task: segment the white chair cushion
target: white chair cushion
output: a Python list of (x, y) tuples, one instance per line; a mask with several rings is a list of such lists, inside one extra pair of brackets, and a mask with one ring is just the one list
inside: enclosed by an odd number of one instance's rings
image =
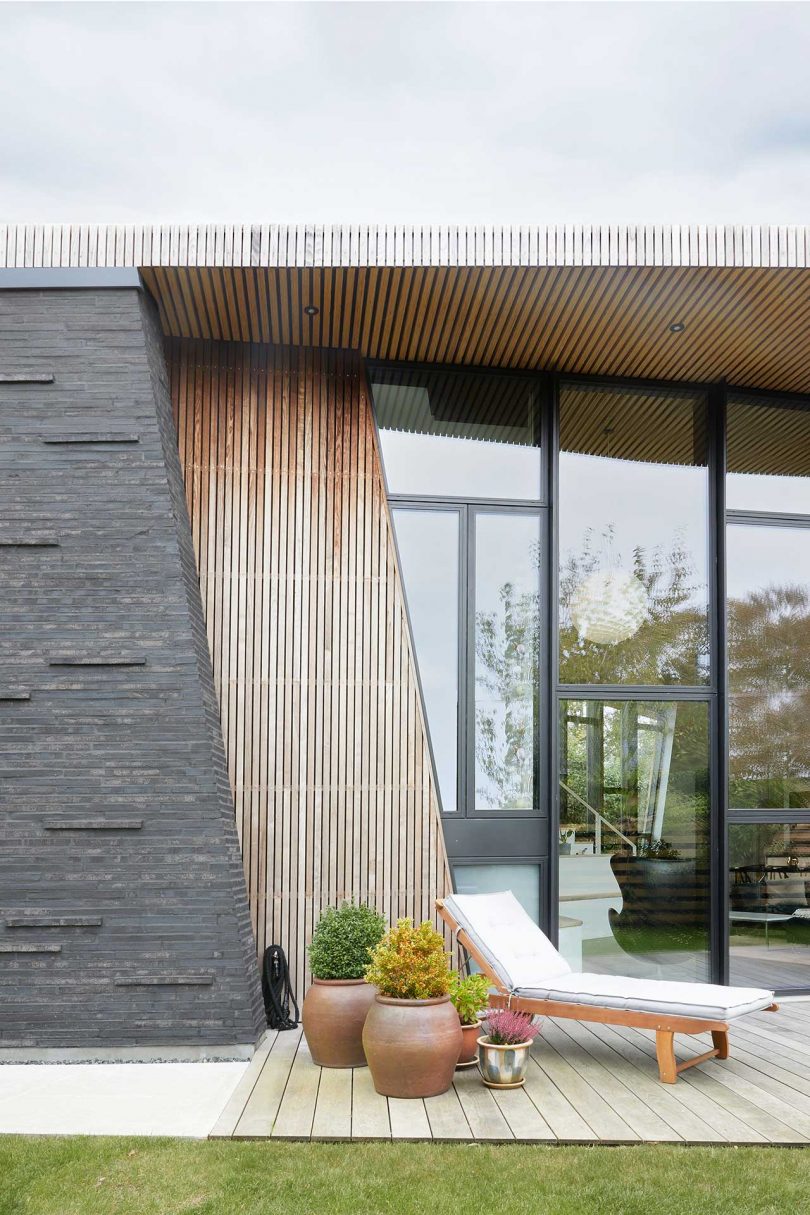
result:
[(509, 990), (541, 984), (558, 976), (570, 974), (570, 966), (520, 904), (511, 891), (497, 893), (470, 895), (452, 895), (445, 898), (445, 905), (459, 926), (464, 930), (498, 976)]
[(763, 1009), (774, 1001), (774, 992), (766, 990), (687, 982), (632, 978), (619, 976), (583, 973), (571, 973), (554, 978), (553, 982), (521, 986), (516, 993), (520, 997), (635, 1011), (666, 1014), (711, 1020), (727, 1021), (746, 1013)]

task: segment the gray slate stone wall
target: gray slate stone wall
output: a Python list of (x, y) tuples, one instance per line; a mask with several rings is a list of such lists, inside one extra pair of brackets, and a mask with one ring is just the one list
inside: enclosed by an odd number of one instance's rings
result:
[(149, 303), (138, 290), (0, 291), (0, 1048), (236, 1045), (255, 1041), (264, 1023), (252, 935), (158, 326)]

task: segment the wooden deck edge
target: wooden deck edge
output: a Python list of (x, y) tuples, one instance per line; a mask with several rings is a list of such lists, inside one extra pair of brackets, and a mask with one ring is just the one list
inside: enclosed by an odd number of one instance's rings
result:
[(275, 1034), (265, 1037), (255, 1052), (246, 1069), (208, 1135), (208, 1139), (223, 1139), (232, 1138), (268, 1057), (275, 1039)]

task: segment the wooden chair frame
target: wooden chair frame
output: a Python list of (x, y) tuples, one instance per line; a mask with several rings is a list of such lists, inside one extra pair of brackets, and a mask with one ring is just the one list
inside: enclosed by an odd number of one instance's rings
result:
[[(438, 913), (451, 930), (462, 948), (470, 955), (497, 990), (490, 995), (489, 1006), (494, 1009), (507, 1007), (530, 1014), (635, 1027), (655, 1030), (657, 1055), (660, 1082), (674, 1084), (680, 1072), (713, 1058), (726, 1059), (729, 1055), (729, 1026), (727, 1022), (681, 1016), (526, 998), (512, 995), (465, 932), (456, 922), (442, 900), (435, 901)], [(674, 1050), (674, 1034), (679, 1033), (696, 1034), (711, 1032), (713, 1049), (678, 1064)], [(778, 1005), (773, 1003), (764, 1011), (778, 1011)]]

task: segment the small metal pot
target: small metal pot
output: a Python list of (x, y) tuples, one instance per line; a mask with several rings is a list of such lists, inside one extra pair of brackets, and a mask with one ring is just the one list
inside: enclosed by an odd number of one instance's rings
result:
[(530, 1040), (520, 1044), (501, 1045), (490, 1043), (486, 1035), (477, 1039), (479, 1069), (483, 1082), (487, 1087), (507, 1089), (520, 1087), (524, 1085), (532, 1044)]

